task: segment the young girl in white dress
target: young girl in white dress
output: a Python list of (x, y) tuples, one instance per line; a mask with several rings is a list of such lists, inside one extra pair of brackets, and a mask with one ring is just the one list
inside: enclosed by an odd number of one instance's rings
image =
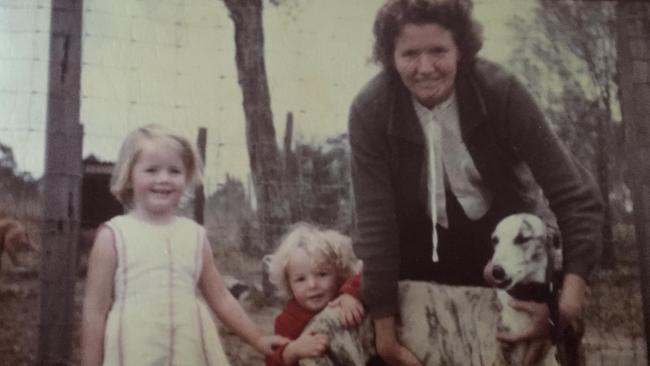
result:
[(89, 257), (81, 330), (81, 359), (84, 366), (110, 365), (131, 366), (164, 365), (228, 365), (210, 309), (220, 320), (259, 352), (268, 355), (274, 346), (284, 345), (288, 340), (277, 336), (263, 336), (225, 286), (213, 261), (212, 253), (204, 228), (193, 221), (174, 215), (181, 197), (187, 188), (201, 180), (201, 163), (194, 147), (188, 140), (153, 124), (136, 130), (129, 134), (122, 145), (111, 179), (111, 192), (128, 208), (128, 213), (115, 217), (100, 227)]

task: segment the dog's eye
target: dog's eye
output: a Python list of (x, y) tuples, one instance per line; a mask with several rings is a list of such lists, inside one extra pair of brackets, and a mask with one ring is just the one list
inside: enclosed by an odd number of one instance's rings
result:
[(496, 246), (498, 242), (498, 240), (496, 236), (492, 236), (491, 238), (491, 242), (492, 246)]
[(531, 261), (535, 262), (539, 262), (542, 257), (543, 254), (545, 254), (540, 252), (536, 252), (532, 254)]
[(519, 245), (521, 245), (531, 239), (531, 237), (530, 236), (520, 233), (515, 237), (514, 242), (514, 244)]

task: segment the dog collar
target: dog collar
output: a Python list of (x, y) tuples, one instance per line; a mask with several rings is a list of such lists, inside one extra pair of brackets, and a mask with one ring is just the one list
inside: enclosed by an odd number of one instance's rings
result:
[(540, 303), (548, 303), (552, 298), (552, 293), (550, 284), (546, 283), (533, 282), (529, 283), (520, 283), (505, 291), (509, 294), (509, 295), (518, 300), (525, 301), (532, 301)]

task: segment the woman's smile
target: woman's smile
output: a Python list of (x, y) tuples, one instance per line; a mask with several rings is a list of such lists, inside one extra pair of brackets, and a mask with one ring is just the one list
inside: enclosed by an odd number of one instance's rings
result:
[(431, 23), (422, 25), (414, 24), (407, 24), (403, 26), (401, 31), (395, 41), (395, 48), (393, 59), (395, 68), (405, 86), (418, 101), (426, 107), (431, 108), (448, 98), (454, 90), (455, 79), (460, 55), (451, 32), (438, 24)]

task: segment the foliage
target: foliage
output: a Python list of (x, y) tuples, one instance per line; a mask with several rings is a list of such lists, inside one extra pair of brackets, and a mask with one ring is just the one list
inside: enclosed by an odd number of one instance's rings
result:
[[(519, 17), (510, 23), (516, 37), (511, 66), (524, 78), (527, 85), (539, 102), (560, 137), (581, 162), (592, 170), (608, 206), (606, 228), (610, 226), (611, 221), (625, 220), (630, 214), (630, 193), (623, 179), (627, 165), (624, 157), (623, 128), (620, 115), (616, 38), (616, 13), (615, 4), (611, 2), (592, 2), (539, 0), (531, 19)], [(606, 241), (610, 239), (611, 231), (607, 228), (604, 232)]]
[(29, 173), (19, 172), (14, 157), (13, 150), (8, 146), (0, 143), (0, 211), (5, 214), (20, 217), (28, 217), (33, 219), (41, 216), (41, 205), (38, 184)]
[(626, 166), (621, 138), (623, 129), (620, 120), (616, 36), (616, 8), (613, 2), (600, 2), (538, 0), (533, 17), (529, 19), (518, 18), (510, 24), (516, 35), (516, 47), (513, 53), (512, 66), (525, 77), (529, 88), (541, 103), (545, 113), (565, 143), (581, 162), (592, 171), (605, 203), (604, 224), (602, 228), (603, 240), (603, 253), (601, 265), (611, 267), (615, 260), (612, 224), (630, 217), (630, 193), (623, 179)]
[(350, 192), (349, 159), (349, 148), (346, 134), (341, 134), (326, 141), (324, 145), (315, 146), (304, 143), (298, 143), (290, 154), (287, 168), (287, 196), (290, 201), (292, 221), (303, 220), (348, 232), (352, 223), (352, 212)]
[(10, 147), (0, 143), (0, 167), (4, 169), (9, 169), (13, 171), (16, 167), (16, 163), (14, 158), (13, 151)]
[(214, 246), (231, 249), (237, 248), (249, 255), (261, 256), (263, 249), (259, 245), (259, 230), (249, 197), (242, 182), (238, 179), (227, 176), (225, 182), (206, 200), (206, 229), (213, 234), (210, 241)]
[[(347, 136), (343, 134), (329, 139), (321, 146), (307, 143), (297, 143), (292, 151), (284, 152), (288, 155), (286, 170), (287, 174), (283, 191), (290, 204), (292, 222), (307, 221), (349, 233), (352, 222), (352, 218), (350, 178), (348, 169), (349, 151)], [(251, 194), (240, 180), (229, 176), (206, 201), (206, 227), (213, 236), (210, 241), (217, 247), (236, 248), (250, 256), (259, 257), (269, 251), (262, 242), (259, 219), (255, 214), (251, 200)], [(273, 243), (271, 249), (278, 243)]]
[(591, 161), (597, 147), (597, 124), (600, 119), (605, 119), (610, 128), (618, 128), (615, 119), (618, 114), (616, 52), (615, 37), (615, 10), (612, 4), (605, 2), (584, 2), (539, 0), (532, 19), (516, 18), (510, 24), (516, 36), (515, 47), (510, 65), (524, 77), (528, 87), (540, 102), (549, 119), (563, 139), (582, 161)]

